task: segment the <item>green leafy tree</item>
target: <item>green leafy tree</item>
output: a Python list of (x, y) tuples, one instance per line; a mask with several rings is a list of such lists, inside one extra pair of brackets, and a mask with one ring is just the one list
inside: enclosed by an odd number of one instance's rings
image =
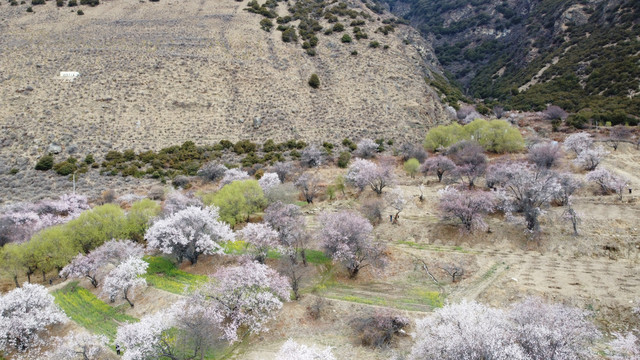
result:
[(9, 277), (14, 283), (16, 287), (20, 287), (18, 280), (19, 275), (24, 272), (24, 269), (22, 261), (22, 249), (20, 245), (13, 243), (9, 243), (0, 249), (0, 270), (3, 276)]
[(20, 257), (22, 264), (24, 270), (27, 277), (27, 281), (31, 284), (31, 276), (39, 269), (40, 261), (39, 251), (38, 246), (41, 245), (33, 241), (29, 241), (20, 245), (20, 250), (21, 254)]
[(445, 126), (439, 126), (431, 129), (425, 137), (424, 146), (427, 150), (434, 151), (440, 148), (446, 148), (461, 140), (469, 140), (477, 142), (487, 151), (496, 153), (515, 152), (520, 151), (524, 149), (524, 140), (518, 129), (512, 126), (507, 122), (503, 120), (495, 120), (489, 121), (482, 119), (477, 119), (464, 126), (455, 123)]
[(126, 220), (125, 224), (124, 233), (126, 233), (126, 238), (136, 241), (142, 241), (145, 233), (149, 226), (152, 219), (156, 217), (160, 213), (161, 209), (160, 205), (154, 201), (149, 199), (143, 199), (132, 204), (132, 205), (126, 216)]
[(463, 139), (464, 135), (462, 126), (457, 123), (453, 123), (446, 126), (440, 126), (430, 129), (426, 136), (423, 144), (425, 148), (430, 151), (435, 151), (441, 148), (446, 148)]
[(416, 173), (418, 173), (420, 166), (420, 164), (418, 160), (414, 158), (411, 158), (404, 163), (404, 169), (411, 178), (414, 178)]
[(518, 129), (512, 126), (508, 122), (501, 120), (492, 120), (487, 123), (487, 125), (481, 128), (479, 138), (476, 140), (482, 145), (485, 150), (496, 153), (515, 152), (520, 151), (524, 149), (524, 140)]
[(31, 250), (36, 252), (37, 256), (38, 269), (43, 273), (43, 281), (47, 280), (44, 277), (46, 273), (55, 270), (59, 271), (70, 262), (77, 253), (74, 249), (69, 239), (68, 233), (65, 229), (64, 225), (60, 225), (44, 229), (33, 236), (29, 243), (35, 243), (35, 247)]
[(114, 239), (121, 239), (126, 237), (126, 226), (127, 219), (123, 210), (118, 206), (114, 204), (105, 204), (84, 212), (77, 218), (68, 222), (65, 226), (70, 241), (75, 250), (86, 254), (91, 250), (101, 245), (105, 242)]
[(251, 214), (260, 211), (266, 206), (267, 202), (262, 189), (257, 180), (246, 180), (242, 181), (235, 181), (222, 187), (218, 192), (204, 195), (203, 202), (207, 205), (216, 205), (219, 209), (220, 219), (226, 222), (233, 227), (236, 223), (246, 222)]

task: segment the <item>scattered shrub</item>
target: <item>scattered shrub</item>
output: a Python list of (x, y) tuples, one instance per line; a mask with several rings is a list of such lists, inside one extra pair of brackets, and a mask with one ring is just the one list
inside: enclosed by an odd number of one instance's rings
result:
[(260, 21), (260, 25), (263, 30), (267, 32), (270, 32), (274, 25), (273, 25), (272, 21), (268, 18), (265, 18)]
[(351, 159), (351, 155), (349, 152), (345, 151), (343, 152), (341, 152), (338, 158), (338, 162), (337, 163), (338, 167), (343, 168), (347, 168), (350, 160)]
[(314, 74), (311, 75), (308, 81), (309, 86), (310, 86), (315, 89), (319, 88), (320, 84), (320, 81), (318, 75), (314, 73)]
[(172, 182), (173, 186), (177, 188), (187, 188), (190, 182), (188, 177), (181, 175), (177, 176), (172, 180)]
[(63, 161), (65, 162), (58, 163), (53, 166), (54, 171), (58, 174), (64, 176), (69, 175), (76, 171), (77, 169), (76, 165), (68, 161)]
[(36, 170), (46, 171), (52, 169), (54, 165), (54, 157), (50, 154), (49, 154), (40, 158), (37, 163), (35, 167)]
[(376, 348), (386, 347), (390, 345), (394, 335), (399, 334), (403, 329), (409, 325), (409, 318), (394, 314), (388, 311), (377, 310), (374, 315), (362, 318), (355, 319), (352, 324), (354, 330), (363, 345)]

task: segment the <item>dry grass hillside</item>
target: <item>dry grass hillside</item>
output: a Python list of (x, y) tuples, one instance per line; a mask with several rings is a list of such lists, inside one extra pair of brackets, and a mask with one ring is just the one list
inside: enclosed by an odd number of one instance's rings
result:
[[(34, 7), (34, 14), (25, 11), (28, 4), (16, 6), (3, 5), (0, 17), (0, 113), (2, 161), (11, 166), (33, 160), (47, 151), (50, 144), (60, 145), (63, 152), (102, 154), (111, 149), (157, 149), (191, 140), (200, 145), (224, 139), (283, 140), (298, 138), (311, 142), (344, 138), (377, 137), (419, 140), (429, 126), (446, 118), (437, 94), (423, 81), (429, 70), (422, 57), (429, 53), (411, 28), (403, 25), (387, 36), (373, 31), (382, 24), (377, 15), (363, 27), (370, 37), (344, 45), (339, 38), (352, 29), (347, 25), (344, 33), (321, 34), (316, 57), (307, 56), (299, 44), (283, 43), (280, 31), (267, 32), (260, 29), (261, 16), (244, 11), (248, 1), (162, 1), (153, 3), (130, 0), (105, 1), (95, 8), (81, 6), (83, 17), (74, 13), (77, 8), (57, 7), (53, 1)], [(73, 83), (59, 79), (60, 71), (76, 71), (81, 74)], [(321, 86), (315, 91), (307, 83), (312, 72), (319, 75)], [(349, 6), (373, 14), (358, 1)], [(376, 40), (382, 45), (378, 48), (369, 48), (369, 42)], [(282, 5), (276, 9), (283, 15), (288, 10)]]

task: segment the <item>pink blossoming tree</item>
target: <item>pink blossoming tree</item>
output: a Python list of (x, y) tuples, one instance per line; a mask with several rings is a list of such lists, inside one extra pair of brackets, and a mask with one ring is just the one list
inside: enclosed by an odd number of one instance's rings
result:
[(373, 228), (369, 221), (357, 213), (348, 211), (343, 211), (338, 213), (331, 213), (325, 214), (320, 217), (319, 221), (322, 226), (318, 235), (324, 249), (325, 253), (335, 261), (343, 263), (347, 269), (351, 278), (355, 278), (361, 269), (370, 265), (380, 266), (384, 265), (384, 257), (382, 245), (373, 242), (371, 233)]
[(495, 205), (494, 195), (490, 192), (476, 191), (460, 191), (453, 187), (448, 187), (439, 191), (440, 197), (438, 207), (442, 214), (443, 219), (447, 220), (452, 219), (458, 219), (462, 224), (465, 231), (470, 232), (476, 229), (486, 229), (487, 226), (483, 219), (484, 215), (493, 212)]

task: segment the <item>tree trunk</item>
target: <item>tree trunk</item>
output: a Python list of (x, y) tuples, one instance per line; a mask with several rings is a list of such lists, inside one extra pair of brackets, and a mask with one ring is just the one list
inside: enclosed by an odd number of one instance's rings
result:
[(95, 289), (96, 288), (98, 287), (98, 283), (96, 278), (94, 277), (96, 276), (87, 276), (87, 277), (90, 281), (92, 285), (93, 285)]
[(42, 273), (43, 283), (46, 282), (46, 274), (44, 270), (41, 270)]
[(525, 218), (527, 226), (527, 229), (531, 231), (536, 232), (538, 231), (538, 222), (537, 215), (534, 210), (533, 212), (525, 212)]
[(32, 273), (32, 271), (31, 273), (30, 271), (26, 273), (28, 280), (29, 284), (30, 282), (31, 284), (30, 277)]
[(442, 181), (443, 173), (444, 172), (438, 171), (437, 172), (438, 181), (440, 182)]
[(306, 268), (307, 264), (306, 250), (304, 249), (301, 250), (301, 255), (303, 263), (303, 264)]
[(299, 282), (297, 277), (296, 276), (295, 271), (292, 266), (291, 275), (290, 273), (291, 282), (291, 286), (294, 293), (294, 300), (298, 300), (299, 298)]
[(124, 299), (128, 302), (131, 307), (134, 307), (134, 304), (128, 299), (127, 292), (129, 291), (125, 290), (124, 293)]
[(358, 274), (360, 268), (358, 267), (356, 267), (352, 269), (349, 269), (349, 276), (351, 279), (355, 278)]
[(16, 286), (16, 288), (20, 288), (20, 285), (19, 284), (17, 275), (14, 275), (13, 278), (13, 280)]

